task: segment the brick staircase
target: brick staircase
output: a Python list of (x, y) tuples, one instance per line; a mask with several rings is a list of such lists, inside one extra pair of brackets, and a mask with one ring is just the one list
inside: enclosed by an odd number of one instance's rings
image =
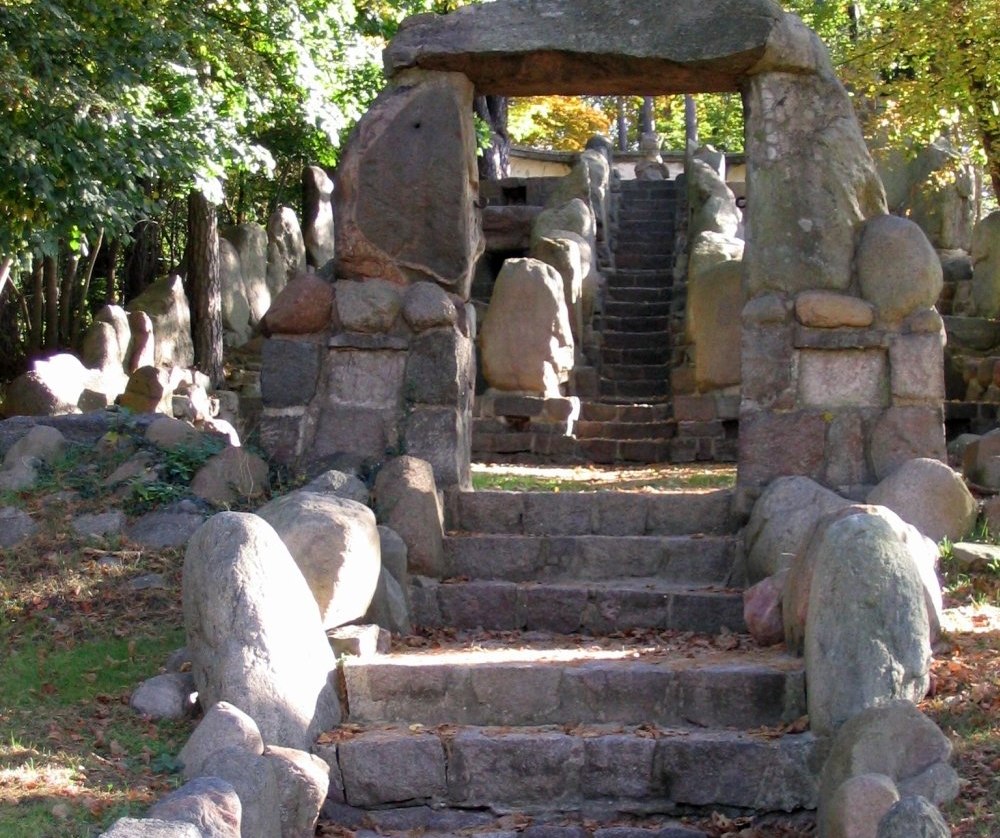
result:
[(321, 738), (315, 750), (335, 768), (327, 815), (363, 837), (378, 835), (468, 835), (537, 838), (693, 838), (705, 833), (676, 823), (682, 814), (773, 812), (815, 807), (814, 740), (810, 733), (781, 734), (781, 726), (805, 714), (804, 676), (800, 661), (756, 646), (742, 633), (741, 547), (728, 490), (697, 493), (457, 493), (448, 499), (443, 579), (413, 578), (410, 592), (416, 623), (435, 632), (403, 643), (390, 655), (345, 660), (342, 689), (349, 710), (345, 726)]

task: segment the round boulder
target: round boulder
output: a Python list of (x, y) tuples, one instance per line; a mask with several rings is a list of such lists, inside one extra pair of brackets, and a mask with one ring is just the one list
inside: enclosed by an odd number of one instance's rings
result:
[(849, 506), (850, 502), (808, 478), (799, 476), (780, 477), (768, 485), (754, 506), (745, 533), (747, 553), (747, 572), (750, 583), (754, 584), (789, 567), (794, 557), (805, 547), (817, 522), (826, 515)]
[(333, 495), (299, 490), (273, 500), (258, 510), (257, 514), (273, 527), (296, 562), (318, 605), (324, 629), (331, 629), (364, 616), (375, 592), (380, 574), (380, 543), (374, 513), (360, 503)]
[(865, 222), (856, 252), (856, 266), (862, 297), (876, 307), (879, 324), (895, 327), (916, 310), (935, 306), (943, 285), (943, 270), (936, 252), (919, 226), (911, 220), (891, 215), (882, 215)]
[(870, 492), (867, 498), (868, 503), (887, 507), (936, 543), (947, 537), (952, 541), (960, 540), (973, 528), (977, 515), (977, 504), (961, 477), (948, 466), (937, 460), (926, 458), (916, 458), (905, 463), (889, 475)]
[(816, 735), (827, 735), (864, 709), (896, 697), (918, 702), (926, 693), (930, 680), (930, 625), (922, 581), (903, 541), (882, 516), (861, 513), (843, 518), (827, 528), (820, 541), (810, 589), (805, 635), (805, 662), (809, 685), (808, 704), (811, 728)]

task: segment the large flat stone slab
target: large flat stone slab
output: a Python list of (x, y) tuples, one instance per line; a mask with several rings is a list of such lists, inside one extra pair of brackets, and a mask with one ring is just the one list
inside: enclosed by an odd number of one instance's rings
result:
[[(313, 748), (331, 767), (331, 789), (347, 789), (346, 802), (350, 805), (385, 805), (428, 802), (466, 808), (491, 808), (495, 811), (537, 810), (574, 812), (599, 803), (622, 812), (673, 812), (685, 807), (734, 807), (767, 811), (815, 808), (817, 780), (810, 767), (817, 743), (809, 733), (772, 737), (733, 732), (622, 726), (580, 726), (569, 730), (557, 727), (510, 728), (451, 726), (431, 730), (400, 725), (353, 733), (340, 741), (336, 731)], [(408, 753), (420, 752), (425, 774), (418, 776), (405, 768)], [(437, 783), (431, 788), (425, 777), (447, 778), (443, 795)], [(364, 788), (358, 802), (350, 790)], [(363, 771), (363, 784), (353, 775)], [(411, 777), (408, 784), (400, 782), (403, 775)]]
[(674, 630), (713, 634), (723, 631), (744, 632), (742, 594), (738, 591), (714, 587), (699, 588), (671, 585), (653, 578), (566, 583), (486, 581), (477, 580), (441, 582), (423, 577), (413, 577), (410, 590), (414, 624), (427, 628), (549, 631), (560, 633), (580, 633), (604, 636), (615, 632), (636, 629)]
[(504, 725), (611, 723), (751, 729), (793, 721), (805, 714), (805, 679), (801, 659), (766, 650), (734, 652), (705, 651), (692, 647), (661, 653), (588, 646), (581, 640), (581, 646), (561, 648), (471, 648), (346, 659), (343, 668), (351, 724), (389, 723)]
[(769, 0), (677, 0), (666, 5), (644, 0), (546, 0), (513, 0), (463, 8), (447, 16), (421, 15), (405, 21), (383, 55), (389, 78), (410, 67), (462, 73), (471, 78), (478, 92), (514, 96), (561, 94), (648, 94), (736, 91), (740, 81), (764, 55), (773, 30), (783, 18), (780, 7)]
[(599, 535), (529, 536), (498, 534), (476, 535), (470, 534), (445, 537), (445, 577), (464, 577), (484, 580), (531, 581), (606, 580), (633, 577), (652, 577), (676, 583), (725, 585), (733, 571), (739, 544), (733, 536), (607, 536)]

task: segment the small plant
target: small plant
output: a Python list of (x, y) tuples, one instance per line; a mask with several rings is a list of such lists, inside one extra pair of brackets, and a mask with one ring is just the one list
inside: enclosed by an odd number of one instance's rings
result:
[(169, 504), (189, 496), (188, 490), (183, 486), (172, 483), (157, 480), (152, 482), (138, 481), (131, 484), (131, 491), (123, 506), (128, 515), (138, 515), (149, 511), (159, 506)]

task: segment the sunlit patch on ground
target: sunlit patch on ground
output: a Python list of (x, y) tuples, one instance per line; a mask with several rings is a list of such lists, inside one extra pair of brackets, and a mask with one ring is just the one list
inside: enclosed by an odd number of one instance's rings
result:
[(472, 465), (473, 485), (478, 490), (494, 489), (532, 491), (627, 491), (660, 492), (684, 490), (689, 491), (706, 491), (734, 486), (736, 477), (736, 466), (731, 464), (720, 464), (608, 466), (595, 465), (557, 466), (537, 466), (509, 464), (487, 464), (477, 463)]

